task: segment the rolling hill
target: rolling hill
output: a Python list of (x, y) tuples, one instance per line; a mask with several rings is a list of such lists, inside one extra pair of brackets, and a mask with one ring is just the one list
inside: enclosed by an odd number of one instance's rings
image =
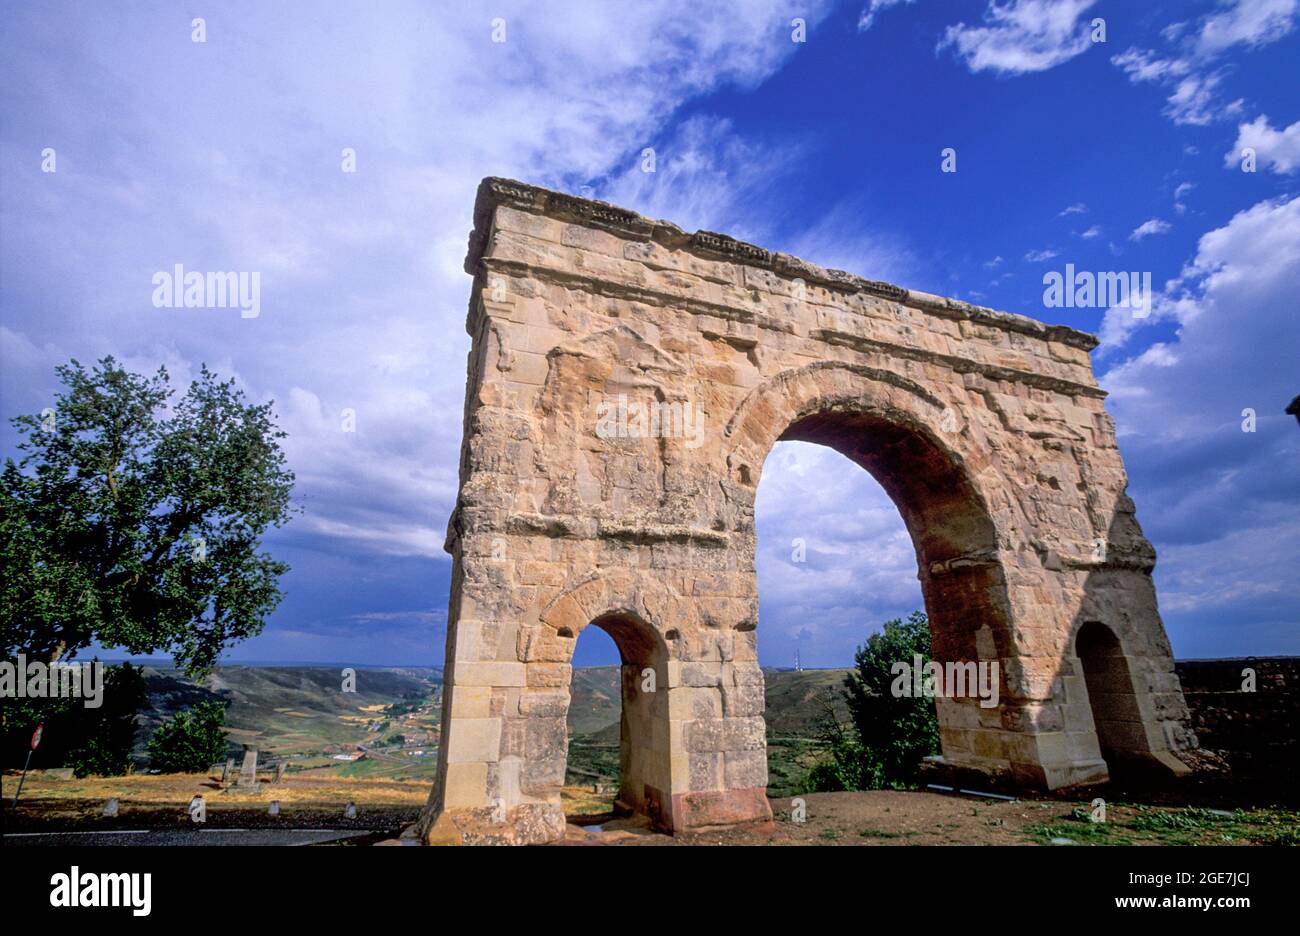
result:
[[(263, 752), (280, 756), (318, 754), (331, 746), (349, 747), (402, 729), (391, 724), (399, 715), (390, 709), (431, 704), (442, 683), (441, 669), (426, 668), (386, 669), (364, 668), (356, 670), (355, 692), (342, 692), (342, 668), (322, 666), (221, 666), (198, 685), (174, 669), (145, 667), (145, 678), (150, 707), (141, 712), (136, 754), (142, 754), (144, 743), (163, 718), (203, 700), (223, 699), (229, 703), (226, 719), (231, 744), (256, 743)], [(382, 731), (370, 731), (370, 726), (391, 723)], [(428, 719), (430, 729), (436, 728), (436, 719)]]
[[(136, 747), (136, 762), (145, 767), (144, 745), (161, 720), (200, 701), (222, 699), (228, 703), (226, 724), (232, 757), (245, 742), (257, 745), (265, 764), (286, 758), (294, 767), (345, 776), (412, 777), (433, 779), (440, 728), (442, 671), (434, 668), (363, 668), (356, 671), (355, 692), (343, 692), (340, 666), (221, 666), (197, 685), (173, 668), (146, 666), (144, 671), (149, 700), (141, 715)], [(846, 670), (766, 670), (766, 696), (770, 767), (774, 784), (781, 789), (798, 782), (816, 749), (817, 726), (829, 702), (841, 721), (848, 718), (839, 690)], [(620, 705), (620, 667), (600, 666), (574, 669), (569, 720), (571, 743), (570, 768), (576, 782), (606, 788), (617, 783)], [(368, 756), (362, 761), (340, 762), (336, 756), (364, 747)]]

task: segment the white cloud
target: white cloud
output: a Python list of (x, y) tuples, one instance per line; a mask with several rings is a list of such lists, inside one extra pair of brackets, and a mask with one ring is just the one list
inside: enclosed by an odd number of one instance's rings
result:
[[(5, 185), (0, 247), (14, 257), (23, 217), (60, 217), (49, 237), (22, 251), (32, 275), (48, 303), (5, 315), (4, 347), (42, 366), (5, 369), (4, 393), (16, 410), (49, 396), (53, 359), (113, 354), (151, 370), (161, 361), (182, 372), (204, 360), (239, 378), (254, 400), (276, 399), (304, 513), (286, 529), (298, 544), (342, 553), (441, 558), (445, 524), (456, 494), (468, 335), (463, 326), (470, 281), (461, 269), (476, 187), (485, 174), (507, 175), (566, 190), (602, 186), (681, 223), (726, 224), (743, 213), (734, 202), (705, 195), (723, 189), (743, 198), (784, 155), (741, 142), (730, 128), (702, 118), (669, 137), (653, 185), (634, 189), (629, 173), (642, 147), (661, 138), (676, 109), (695, 96), (728, 84), (748, 87), (772, 74), (798, 47), (773, 38), (790, 19), (785, 4), (568, 4), (562, 17), (504, 0), (492, 12), (508, 21), (507, 42), (494, 45), (487, 17), (471, 7), (430, 10), (412, 3), (386, 17), (345, 14), (314, 20), (304, 33), (304, 8), (253, 3), (233, 5), (224, 22), (239, 25), (239, 42), (177, 43), (173, 19), (146, 8), (85, 16), (61, 32), (61, 59), (51, 62), (35, 46), (7, 43), (15, 71), (54, 75), (38, 85), (42, 132), (59, 141), (61, 181), (67, 153), (95, 152), (57, 190), (47, 184)], [(263, 315), (247, 322), (215, 310), (159, 311), (149, 304), (151, 272), (182, 261), (193, 268), (261, 270)], [(357, 148), (357, 173), (340, 172), (340, 149)], [(827, 12), (820, 1), (800, 8), (811, 25)], [(343, 409), (356, 410), (357, 432), (341, 431)]]
[(1206, 126), (1214, 120), (1232, 116), (1240, 112), (1244, 103), (1239, 99), (1226, 105), (1217, 104), (1215, 95), (1223, 77), (1221, 73), (1188, 75), (1177, 82), (1168, 98), (1164, 112), (1176, 125)]
[(924, 288), (924, 284), (917, 286), (914, 280), (920, 265), (903, 234), (887, 231), (864, 231), (862, 224), (863, 211), (855, 202), (845, 201), (838, 204), (811, 226), (788, 240), (777, 238), (771, 241), (772, 246), (827, 268), (844, 270), (867, 278), (903, 284), (911, 283), (916, 288)]
[[(1187, 613), (1210, 609), (1229, 616), (1242, 607), (1270, 597), (1280, 599), (1293, 606), (1300, 600), (1300, 580), (1291, 571), (1295, 556), (1300, 556), (1300, 512), (1288, 505), (1281, 508), (1275, 522), (1248, 526), (1202, 542), (1182, 543), (1166, 548), (1161, 554), (1161, 607), (1163, 611)], [(1237, 493), (1230, 477), (1221, 478), (1223, 485), (1190, 496), (1198, 501), (1207, 496), (1233, 497)]]
[(1111, 63), (1122, 69), (1132, 82), (1150, 82), (1182, 77), (1189, 73), (1193, 65), (1189, 60), (1177, 58), (1160, 58), (1153, 51), (1131, 48), (1122, 53), (1112, 56)]
[[(1151, 306), (1144, 318), (1137, 318), (1133, 308), (1108, 308), (1104, 314), (1099, 336), (1101, 344), (1097, 352), (1098, 359), (1112, 357), (1128, 340), (1140, 328), (1164, 321), (1178, 321), (1180, 314), (1188, 314), (1182, 303), (1164, 293), (1153, 291)], [(1176, 352), (1167, 344), (1155, 343), (1146, 350), (1144, 364), (1157, 367), (1169, 365), (1176, 360)], [(1142, 392), (1140, 387), (1125, 387), (1111, 392), (1122, 395)]]
[(1179, 215), (1186, 213), (1186, 206), (1182, 201), (1183, 196), (1195, 189), (1195, 184), (1190, 182), (1183, 182), (1176, 187), (1173, 197), (1175, 205), (1175, 209)]
[(1044, 262), (1058, 256), (1058, 251), (1049, 248), (1037, 250), (1032, 250), (1023, 255), (1026, 261), (1035, 263)]
[(859, 31), (866, 31), (870, 29), (877, 14), (882, 11), (904, 3), (911, 4), (916, 0), (871, 0), (862, 10), (859, 17), (858, 26)]
[(1256, 46), (1271, 43), (1288, 34), (1294, 26), (1298, 0), (1227, 0), (1222, 11), (1204, 19), (1197, 41), (1198, 52), (1213, 54), (1237, 44)]
[(1239, 124), (1238, 137), (1232, 150), (1225, 154), (1225, 166), (1237, 167), (1243, 150), (1249, 148), (1254, 150), (1258, 161), (1267, 165), (1276, 174), (1290, 174), (1300, 168), (1300, 120), (1281, 130), (1272, 129), (1267, 115), (1261, 115), (1252, 122)]
[(1069, 206), (1061, 211), (1058, 216), (1064, 217), (1075, 214), (1082, 214), (1087, 212), (1087, 205), (1081, 202)]
[[(1234, 216), (1225, 226), (1206, 233), (1200, 239), (1196, 258), (1155, 297), (1151, 317), (1134, 325), (1131, 310), (1110, 309), (1106, 313), (1102, 330), (1103, 347), (1118, 347), (1139, 325), (1174, 319), (1183, 327), (1198, 320), (1208, 310), (1219, 312), (1219, 326), (1226, 331), (1266, 317), (1257, 312), (1236, 323), (1223, 309), (1245, 307), (1242, 296), (1260, 291), (1282, 293), (1289, 284), (1300, 284), (1300, 197), (1289, 200), (1264, 201)], [(1159, 344), (1150, 351), (1152, 364), (1166, 365), (1173, 350)], [(1108, 380), (1135, 368), (1133, 360), (1111, 371)], [(1134, 381), (1120, 381), (1120, 389), (1131, 389), (1138, 384)], [(1187, 347), (1186, 341), (1179, 341), (1179, 349)]]
[(1152, 218), (1139, 225), (1129, 236), (1129, 240), (1139, 241), (1148, 236), (1161, 234), (1165, 233), (1171, 229), (1171, 225), (1167, 222), (1161, 219)]
[(963, 23), (947, 27), (937, 49), (951, 48), (973, 73), (988, 70), (1001, 74), (1017, 75), (1042, 71), (1063, 63), (1086, 51), (1091, 44), (1089, 24), (1080, 21), (1082, 14), (1095, 4), (1095, 0), (1011, 0), (1004, 4), (991, 0), (984, 14), (985, 26), (972, 26)]
[(1184, 21), (1180, 21), (1171, 24), (1165, 27), (1161, 31), (1161, 36), (1168, 41), (1175, 42), (1182, 38), (1190, 24)]
[(864, 229), (864, 211), (854, 202), (840, 202), (800, 231), (786, 215), (764, 212), (765, 192), (797, 170), (802, 151), (797, 143), (781, 148), (754, 145), (737, 136), (729, 121), (696, 115), (681, 123), (670, 138), (655, 141), (656, 172), (643, 172), (635, 162), (601, 186), (598, 196), (651, 217), (666, 218), (684, 228), (723, 231), (738, 238), (785, 251), (822, 266), (846, 270), (870, 278), (898, 282), (908, 281), (918, 266), (901, 235)]
[(447, 619), (447, 610), (439, 608), (427, 610), (407, 610), (376, 612), (367, 612), (351, 615), (351, 620), (369, 623), (374, 622), (412, 622), (424, 624), (445, 624)]
[(1081, 233), (1080, 237), (1084, 239), (1092, 239), (1101, 235), (1102, 231), (1101, 227), (1098, 225), (1093, 225)]
[(1182, 50), (1166, 56), (1133, 47), (1111, 58), (1111, 62), (1124, 71), (1133, 83), (1154, 82), (1171, 88), (1164, 110), (1165, 115), (1179, 125), (1205, 126), (1218, 119), (1235, 117), (1242, 112), (1244, 103), (1241, 98), (1221, 105), (1217, 96), (1225, 73), (1214, 66), (1215, 60), (1232, 47), (1241, 44), (1254, 47), (1273, 42), (1287, 34), (1293, 26), (1298, 0), (1222, 0), (1220, 11), (1205, 18), (1195, 35), (1188, 33), (1184, 23), (1176, 23), (1162, 31), (1164, 38)]
[(1234, 216), (1225, 226), (1207, 233), (1201, 239), (1197, 256), (1186, 276), (1202, 278), (1207, 293), (1217, 302), (1229, 298), (1228, 291), (1241, 287), (1253, 294), (1288, 283), (1294, 283), (1300, 267), (1300, 196), (1286, 200), (1264, 201)]
[[(1279, 590), (1288, 598), (1276, 606), (1278, 615), (1294, 608), (1300, 584), (1286, 566), (1293, 565), (1300, 510), (1295, 500), (1293, 467), (1300, 458), (1300, 430), (1283, 409), (1295, 394), (1300, 341), (1294, 318), (1294, 297), (1300, 290), (1300, 197), (1259, 202), (1201, 237), (1195, 257), (1158, 298), (1153, 319), (1177, 322), (1177, 336), (1116, 364), (1099, 378), (1111, 395), (1106, 406), (1115, 416), (1141, 522), (1162, 551), (1157, 573), (1162, 608), (1189, 613), (1204, 601), (1222, 607), (1221, 593), (1232, 594), (1236, 613), (1221, 626), (1234, 628), (1234, 640), (1246, 639), (1241, 602), (1253, 596), (1264, 602)], [(1267, 637), (1278, 652), (1294, 652), (1294, 626), (1289, 634)], [(1242, 432), (1243, 410), (1256, 412), (1256, 432)], [(1277, 640), (1292, 642), (1289, 651), (1280, 647)]]
[(1179, 125), (1204, 126), (1217, 119), (1240, 110), (1242, 102), (1238, 101), (1226, 106), (1217, 105), (1215, 94), (1223, 79), (1222, 73), (1205, 71), (1204, 66), (1189, 58), (1160, 58), (1153, 52), (1131, 48), (1111, 58), (1111, 62), (1122, 69), (1133, 83), (1150, 82), (1166, 85), (1171, 88), (1164, 110), (1165, 115)]
[(594, 195), (651, 217), (668, 219), (687, 230), (719, 230), (744, 239), (760, 241), (770, 239), (769, 229), (755, 226), (767, 221), (754, 206), (763, 204), (762, 189), (772, 185), (798, 164), (799, 150), (795, 144), (783, 149), (756, 145), (738, 137), (729, 121), (699, 114), (679, 124), (671, 137), (649, 141), (655, 150), (656, 164), (655, 172), (642, 171), (639, 159), (630, 161), (624, 169), (607, 180)]

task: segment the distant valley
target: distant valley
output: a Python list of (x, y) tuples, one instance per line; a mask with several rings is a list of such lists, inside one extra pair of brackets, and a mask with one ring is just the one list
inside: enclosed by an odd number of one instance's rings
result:
[[(394, 779), (430, 779), (435, 776), (441, 715), (442, 672), (440, 668), (357, 668), (354, 692), (344, 692), (342, 668), (330, 666), (222, 666), (197, 686), (173, 668), (145, 666), (149, 705), (141, 714), (136, 753), (139, 764), (145, 768), (144, 743), (165, 717), (200, 701), (219, 698), (229, 702), (226, 721), (233, 757), (243, 743), (257, 746), (263, 763), (285, 760), (293, 772)], [(846, 670), (767, 670), (766, 696), (770, 767), (773, 793), (789, 792), (817, 751), (817, 725), (830, 703), (842, 721), (848, 717), (839, 692)], [(570, 713), (570, 782), (605, 794), (617, 786), (620, 703), (618, 666), (600, 666), (574, 669)]]

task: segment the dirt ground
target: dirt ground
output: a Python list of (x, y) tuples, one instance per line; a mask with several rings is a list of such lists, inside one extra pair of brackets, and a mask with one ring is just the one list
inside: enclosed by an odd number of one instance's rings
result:
[[(616, 818), (605, 812), (610, 798), (581, 787), (565, 787), (564, 803), (571, 820), (564, 845), (668, 845), (701, 844), (749, 845), (1230, 844), (1300, 844), (1300, 812), (1281, 808), (1217, 809), (1174, 803), (1155, 805), (1108, 802), (1104, 823), (1092, 822), (1090, 801), (1055, 799), (1004, 801), (920, 791), (879, 791), (806, 794), (802, 823), (792, 799), (772, 800), (775, 821), (766, 825), (708, 831), (674, 837), (651, 831), (643, 817)], [(195, 794), (204, 796), (208, 828), (249, 828), (274, 827), (364, 829), (374, 834), (357, 845), (390, 840), (415, 821), (429, 794), (429, 782), (289, 775), (279, 785), (262, 781), (256, 790), (223, 789), (217, 775), (148, 775), (60, 780), (37, 772), (28, 776), (17, 811), (9, 803), (18, 777), (4, 775), (4, 832), (175, 827), (189, 825), (188, 805)], [(104, 803), (112, 796), (120, 800), (117, 817), (103, 816)], [(268, 815), (271, 801), (280, 803), (279, 816)], [(357, 807), (354, 818), (344, 815), (347, 804)]]
[(567, 844), (717, 844), (742, 845), (1001, 844), (1034, 844), (1024, 828), (1069, 814), (1072, 803), (979, 801), (935, 793), (900, 791), (871, 791), (805, 794), (802, 798), (807, 805), (804, 822), (793, 821), (791, 800), (773, 800), (772, 805), (776, 819), (770, 826), (721, 830), (674, 838), (650, 832), (638, 818), (616, 819), (586, 829), (570, 824)]
[(1089, 801), (1037, 800), (998, 801), (932, 792), (879, 790), (873, 791), (806, 794), (804, 822), (796, 822), (792, 800), (772, 800), (775, 822), (763, 827), (741, 827), (672, 837), (652, 832), (642, 817), (612, 819), (591, 825), (588, 817), (576, 817), (567, 830), (566, 845), (1021, 845), (1300, 844), (1300, 818), (1293, 811), (1266, 809), (1239, 811), (1154, 807), (1132, 804), (1107, 804), (1104, 822), (1092, 822), (1093, 808)]

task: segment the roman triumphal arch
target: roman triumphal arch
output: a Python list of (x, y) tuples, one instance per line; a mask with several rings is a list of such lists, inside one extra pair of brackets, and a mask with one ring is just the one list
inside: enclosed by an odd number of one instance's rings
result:
[(690, 233), (620, 208), (491, 177), (480, 185), (466, 268), (475, 277), (467, 323), (471, 342), (458, 499), (446, 544), (453, 557), (439, 779), (418, 829), (427, 841), (544, 842), (562, 837), (571, 658), (578, 633), (593, 623), (611, 633), (623, 656), (622, 803), (671, 831), (768, 819), (763, 673), (758, 665), (754, 498), (766, 455), (779, 439), (828, 444), (871, 471), (896, 503), (912, 536), (938, 662), (999, 664), (997, 705), (958, 693), (937, 699), (944, 770), (979, 773), (982, 781), (1051, 789), (1104, 779), (1120, 762), (1176, 772), (1185, 769), (1172, 753), (1196, 744), (1152, 587), (1154, 552), (1136, 522), (1111, 421), (1091, 369), (1089, 334), (829, 270), (711, 232)]

